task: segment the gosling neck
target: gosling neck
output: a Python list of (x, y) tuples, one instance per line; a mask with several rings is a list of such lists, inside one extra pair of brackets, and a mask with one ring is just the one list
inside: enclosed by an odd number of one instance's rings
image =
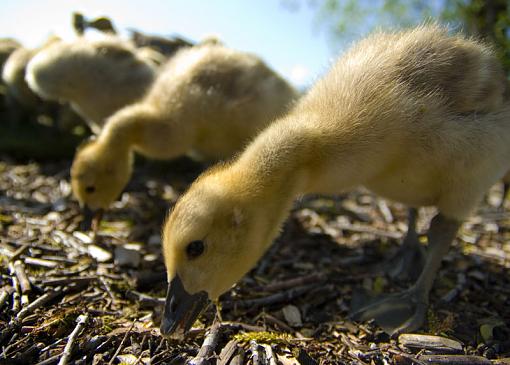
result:
[(304, 117), (297, 118), (291, 115), (275, 122), (258, 136), (246, 149), (243, 153), (232, 165), (232, 169), (235, 174), (243, 178), (237, 179), (240, 185), (239, 189), (247, 194), (252, 194), (258, 197), (281, 195), (288, 196), (292, 199), (301, 194), (306, 192), (311, 172), (312, 174), (310, 160), (315, 143), (306, 126), (310, 123), (300, 123), (299, 119)]
[(308, 159), (308, 150), (313, 147), (313, 142), (307, 141), (300, 131), (291, 131), (292, 121), (281, 120), (276, 122), (255, 139), (238, 159), (226, 171), (230, 175), (227, 180), (231, 196), (235, 196), (247, 212), (253, 224), (257, 224), (252, 231), (257, 232), (257, 239), (253, 243), (267, 248), (278, 234), (281, 225), (287, 217), (295, 198), (306, 191), (310, 174)]
[(127, 153), (132, 152), (138, 145), (142, 143), (144, 129), (148, 124), (155, 119), (155, 114), (151, 109), (146, 107), (142, 104), (135, 104), (122, 109), (110, 117), (107, 121), (99, 137), (99, 143), (107, 148), (113, 149)]
[(172, 105), (166, 105), (164, 110), (148, 103), (142, 103), (127, 107), (118, 112), (108, 120), (100, 137), (101, 142), (121, 150), (134, 151), (150, 158), (159, 159), (171, 159), (184, 154), (189, 151), (193, 140), (193, 125), (184, 118), (180, 110)]

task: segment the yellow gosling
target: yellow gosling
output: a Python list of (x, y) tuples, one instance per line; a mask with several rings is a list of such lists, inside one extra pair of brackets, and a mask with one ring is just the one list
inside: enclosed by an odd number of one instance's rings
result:
[(41, 101), (39, 97), (30, 89), (25, 80), (25, 74), (28, 63), (37, 51), (36, 49), (29, 49), (24, 47), (20, 47), (11, 53), (4, 65), (2, 72), (2, 77), (3, 81), (7, 87), (8, 96), (24, 108), (31, 110), (37, 107)]
[(143, 54), (138, 55), (138, 50), (129, 43), (113, 36), (93, 41), (82, 38), (72, 42), (61, 42), (38, 52), (28, 65), (26, 78), (31, 89), (45, 99), (65, 102), (69, 102), (75, 111), (86, 120), (94, 133), (99, 133), (107, 118), (123, 107), (142, 98), (156, 77), (157, 66)]
[(50, 36), (43, 45), (37, 48), (30, 49), (22, 46), (17, 47), (10, 55), (3, 66), (2, 73), (2, 78), (6, 88), (7, 103), (10, 104), (10, 109), (13, 113), (10, 119), (18, 120), (22, 117), (25, 111), (31, 112), (45, 107), (45, 103), (30, 89), (25, 79), (27, 65), (37, 52), (61, 41), (59, 37), (55, 36)]
[(338, 193), (361, 185), (382, 196), (414, 207), (435, 206), (439, 210), (430, 225), (428, 253), (423, 270), (414, 285), (405, 292), (386, 297), (354, 314), (359, 319), (375, 318), (393, 333), (415, 330), (423, 324), (434, 277), (460, 225), (490, 186), (509, 170), (510, 144), (510, 104), (505, 98), (505, 79), (502, 69), (490, 48), (482, 43), (457, 35), (450, 36), (445, 29), (433, 24), (402, 32), (374, 34), (354, 45), (310, 91), (288, 115), (274, 122), (263, 132), (231, 163), (221, 164), (204, 173), (178, 201), (163, 228), (163, 250), (169, 283), (161, 334), (180, 337), (189, 329), (208, 298), (213, 300), (226, 291), (254, 266), (278, 234), (295, 198), (306, 193)]
[(207, 43), (203, 45), (183, 50), (170, 60), (144, 99), (119, 111), (108, 120), (101, 134), (78, 151), (72, 166), (71, 175), (73, 191), (82, 206), (95, 210), (107, 208), (120, 194), (131, 176), (133, 151), (154, 159), (170, 159), (186, 154), (206, 160), (218, 160), (230, 157), (245, 146), (248, 141), (274, 119), (284, 114), (297, 95), (293, 88), (256, 56), (229, 49), (221, 45)]
[[(17, 49), (21, 47), (21, 44), (15, 40), (10, 38), (0, 38), (0, 74), (1, 74), (5, 63), (11, 54)], [(4, 83), (3, 82), (3, 79), (0, 78), (0, 82)]]

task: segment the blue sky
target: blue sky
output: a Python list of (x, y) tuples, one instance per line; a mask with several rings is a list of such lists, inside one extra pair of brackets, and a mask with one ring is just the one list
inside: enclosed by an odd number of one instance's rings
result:
[(71, 12), (80, 11), (87, 17), (109, 15), (124, 36), (126, 28), (135, 28), (142, 31), (155, 34), (179, 34), (197, 41), (207, 35), (216, 35), (232, 48), (254, 52), (260, 56), (297, 86), (304, 87), (312, 83), (314, 79), (324, 73), (336, 55), (328, 45), (327, 36), (317, 28), (315, 10), (303, 5), (295, 11), (290, 11), (277, 0), (119, 0), (0, 0), (0, 37), (14, 37), (27, 46), (33, 47), (42, 43), (49, 34), (55, 34), (67, 39), (72, 39), (74, 35), (71, 25)]

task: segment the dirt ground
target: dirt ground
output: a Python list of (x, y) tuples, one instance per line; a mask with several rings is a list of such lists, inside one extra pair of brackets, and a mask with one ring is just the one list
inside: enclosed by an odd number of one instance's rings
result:
[[(96, 238), (78, 228), (82, 218), (69, 186), (70, 160), (50, 163), (26, 163), (3, 156), (0, 160), (0, 364), (216, 364), (510, 364), (510, 327), (510, 214), (497, 206), (501, 197), (501, 186), (496, 185), (462, 229), (444, 263), (433, 288), (427, 326), (415, 336), (391, 338), (373, 323), (359, 323), (348, 320), (351, 296), (362, 288), (376, 293), (399, 291), (409, 286), (409, 282), (393, 282), (373, 268), (396, 249), (406, 229), (406, 210), (404, 206), (379, 199), (364, 190), (336, 197), (307, 199), (296, 205), (279, 238), (258, 265), (239, 283), (221, 298), (218, 311), (211, 304), (183, 342), (162, 339), (158, 331), (161, 301), (165, 294), (166, 280), (160, 249), (160, 229), (168, 210), (200, 170), (200, 166), (183, 159), (172, 163), (139, 162), (133, 179), (119, 201), (106, 213)], [(424, 233), (434, 210), (422, 210), (418, 231)]]

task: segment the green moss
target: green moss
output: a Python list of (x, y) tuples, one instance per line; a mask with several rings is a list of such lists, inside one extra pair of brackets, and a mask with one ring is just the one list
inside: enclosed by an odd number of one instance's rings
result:
[[(14, 221), (13, 217), (6, 215), (4, 215), (0, 214), (0, 223), (12, 224)], [(1, 168), (0, 171), (1, 173)]]
[(100, 316), (101, 330), (104, 331), (106, 333), (108, 333), (112, 331), (113, 329), (112, 325), (115, 321), (116, 319), (114, 316), (110, 315)]
[(291, 335), (284, 333), (268, 332), (265, 331), (261, 332), (250, 332), (235, 334), (234, 339), (242, 343), (249, 343), (252, 339), (258, 343), (269, 344), (279, 344), (283, 343), (287, 344), (293, 337)]
[(0, 254), (0, 263), (2, 266), (6, 266), (8, 264), (9, 260), (9, 258), (7, 256)]
[(121, 231), (127, 230), (133, 227), (135, 223), (131, 220), (113, 221), (108, 221), (102, 220), (100, 224), (99, 230), (104, 233), (115, 233)]

